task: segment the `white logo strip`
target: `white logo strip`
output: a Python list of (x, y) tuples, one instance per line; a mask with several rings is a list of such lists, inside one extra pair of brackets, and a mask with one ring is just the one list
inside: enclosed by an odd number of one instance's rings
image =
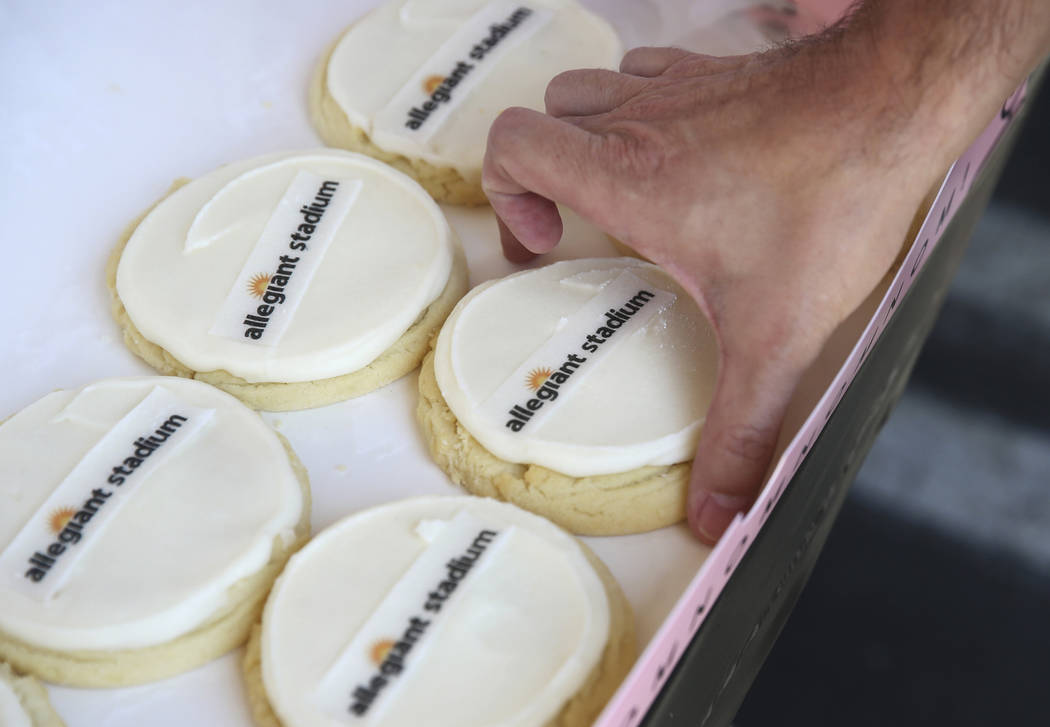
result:
[(552, 11), (514, 0), (495, 0), (488, 3), (466, 21), (410, 79), (376, 115), (373, 122), (373, 133), (386, 133), (426, 143), (470, 93), (491, 71), (506, 53), (549, 23), (554, 16)]
[(644, 327), (651, 318), (675, 301), (675, 294), (658, 288), (626, 270), (604, 287), (589, 301), (567, 319), (566, 324), (518, 367), (482, 405), (484, 413), (494, 421), (502, 421), (509, 432), (534, 432), (551, 413), (575, 391), (590, 371), (620, 343)]
[(89, 450), (0, 554), (0, 575), (12, 584), (16, 590), (42, 601), (52, 598), (65, 583), (79, 561), (100, 538), (115, 516), (143, 482), (203, 427), (213, 416), (214, 410), (190, 406), (162, 387), (156, 387), (139, 404), (124, 416)]
[(328, 714), (346, 724), (366, 726), (381, 722), (383, 714), (406, 677), (404, 672), (422, 660), (427, 639), (437, 631), (450, 602), (468, 579), (496, 559), (498, 548), (505, 543), (513, 528), (501, 532), (490, 528), (469, 513), (461, 511), (452, 520), (443, 523), (425, 522), (423, 526), (441, 525), (437, 533), (430, 527), (416, 529), (424, 536), (431, 535), (429, 545), (397, 582), (321, 679), (315, 694), (318, 705)]
[(303, 170), (297, 174), (278, 203), (221, 308), (210, 333), (240, 341), (270, 346), (276, 345), (284, 334), (322, 261), (327, 249), (362, 188), (361, 180), (331, 179)]

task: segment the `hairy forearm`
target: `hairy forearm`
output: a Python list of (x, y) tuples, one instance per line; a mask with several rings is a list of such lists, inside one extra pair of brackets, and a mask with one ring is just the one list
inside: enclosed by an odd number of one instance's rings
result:
[(874, 75), (868, 87), (880, 89), (887, 104), (908, 121), (909, 133), (939, 156), (939, 160), (947, 164), (965, 149), (1030, 71), (1050, 50), (1050, 2), (1044, 0), (868, 0), (859, 4), (838, 32), (850, 51), (865, 59), (868, 72)]

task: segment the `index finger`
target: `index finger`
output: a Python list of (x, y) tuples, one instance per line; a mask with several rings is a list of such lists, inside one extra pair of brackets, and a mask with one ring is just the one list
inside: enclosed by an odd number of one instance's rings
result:
[(516, 262), (527, 260), (531, 255), (548, 252), (556, 246), (561, 237), (562, 225), (556, 204), (563, 203), (582, 213), (593, 207), (605, 182), (602, 174), (596, 174), (600, 166), (599, 150), (601, 138), (569, 123), (529, 109), (510, 108), (497, 117), (490, 130), (482, 175), (482, 185), (501, 224), (501, 239), (506, 257)]

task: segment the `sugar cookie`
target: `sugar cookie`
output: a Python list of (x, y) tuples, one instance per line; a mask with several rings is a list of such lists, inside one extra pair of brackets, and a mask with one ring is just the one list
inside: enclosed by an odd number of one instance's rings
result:
[(693, 300), (658, 267), (632, 258), (607, 258), (561, 262), (482, 285), (470, 292), (450, 315), (421, 371), (418, 416), (436, 462), (457, 482), (473, 493), (504, 499), (541, 514), (575, 533), (598, 535), (645, 531), (683, 519), (689, 467), (713, 390), (718, 360), (714, 331)]
[(130, 349), (162, 373), (200, 379), (227, 391), (256, 409), (282, 410), (314, 407), (366, 393), (408, 373), (420, 363), (430, 338), (467, 287), (466, 261), (441, 211), (414, 181), (375, 160), (338, 150), (319, 149), (307, 152), (274, 154), (228, 165), (176, 188), (128, 229), (111, 257), (107, 272), (114, 313)]
[(507, 504), (473, 497), (427, 498), (396, 502), (356, 514), (328, 528), (291, 559), (268, 599), (260, 628), (253, 632), (244, 663), (252, 709), (259, 726), (350, 725), (484, 727), (498, 724), (525, 727), (590, 725), (631, 665), (635, 654), (631, 610), (613, 576), (585, 546), (546, 520)]
[(350, 26), (324, 55), (311, 84), (309, 100), (313, 122), (327, 144), (375, 156), (413, 177), (439, 201), (457, 204), (486, 204), (480, 184), (481, 166), (490, 124), (502, 110), (513, 105), (544, 110), (544, 94), (549, 81), (561, 71), (578, 68), (617, 68), (622, 54), (622, 45), (610, 25), (572, 0), (394, 0), (381, 5)]
[(170, 376), (104, 380), (78, 390), (53, 392), (0, 424), (0, 657), (18, 669), (52, 682), (80, 686), (114, 686), (155, 680), (188, 670), (241, 645), (283, 563), (308, 536), (310, 500), (306, 473), (285, 441), (254, 413), (232, 397), (206, 384)]

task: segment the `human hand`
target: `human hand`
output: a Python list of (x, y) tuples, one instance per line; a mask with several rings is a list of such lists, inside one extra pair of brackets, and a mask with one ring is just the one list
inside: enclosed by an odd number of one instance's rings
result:
[(859, 77), (845, 52), (820, 46), (838, 41), (832, 37), (753, 56), (714, 58), (674, 49), (642, 48), (626, 54), (619, 73), (597, 70), (570, 71), (553, 79), (546, 93), (547, 114), (510, 108), (492, 125), (482, 182), (500, 222), (501, 241), (507, 258), (519, 262), (554, 248), (562, 233), (556, 202), (562, 203), (665, 269), (694, 298), (711, 321), (720, 343), (720, 366), (715, 391), (693, 463), (687, 510), (690, 526), (703, 541), (714, 543), (735, 515), (751, 505), (769, 465), (785, 410), (799, 379), (837, 325), (867, 296), (894, 260), (919, 201), (947, 165), (944, 149), (926, 143), (924, 120), (910, 115), (891, 85)]

